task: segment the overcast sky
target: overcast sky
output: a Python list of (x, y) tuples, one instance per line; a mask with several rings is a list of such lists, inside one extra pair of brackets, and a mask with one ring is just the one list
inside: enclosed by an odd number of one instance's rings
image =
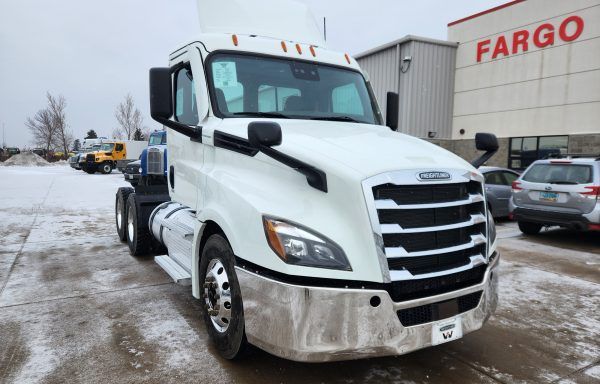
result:
[[(88, 129), (94, 129), (99, 135), (110, 136), (116, 126), (113, 109), (130, 92), (143, 114), (145, 126), (153, 129), (161, 127), (149, 118), (147, 83), (149, 67), (166, 65), (169, 51), (199, 32), (196, 14), (196, 0), (0, 0), (0, 130), (4, 125), (6, 144), (12, 146), (31, 146), (31, 138), (24, 124), (26, 118), (45, 106), (45, 93), (63, 94), (67, 101), (67, 118), (69, 126), (77, 138), (83, 138)], [(328, 48), (355, 54), (410, 34), (445, 40), (449, 22), (503, 3), (505, 0), (299, 0), (308, 4), (318, 18), (327, 17)]]

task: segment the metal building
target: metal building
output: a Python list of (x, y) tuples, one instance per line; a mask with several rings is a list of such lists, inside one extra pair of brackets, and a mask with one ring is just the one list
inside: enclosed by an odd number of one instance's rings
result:
[(457, 43), (413, 36), (408, 36), (365, 52), (355, 56), (361, 67), (368, 74), (384, 116), (386, 112), (386, 92), (396, 92), (400, 95), (399, 118), (399, 131), (418, 137), (448, 139), (452, 137), (452, 121), (453, 99)]

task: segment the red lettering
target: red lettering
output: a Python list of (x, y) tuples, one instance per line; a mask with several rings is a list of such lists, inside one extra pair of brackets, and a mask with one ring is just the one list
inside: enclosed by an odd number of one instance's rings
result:
[[(584, 29), (584, 21), (581, 17), (577, 16), (570, 16), (561, 23), (559, 30), (559, 35), (562, 40), (566, 42), (570, 42), (576, 40), (582, 33)], [(570, 35), (567, 34), (567, 26), (573, 22), (576, 24), (576, 30)]]
[(491, 41), (488, 39), (489, 40), (480, 41), (477, 45), (477, 62), (481, 62), (483, 54), (489, 52), (489, 45)]
[[(554, 26), (546, 23), (547, 24), (543, 24), (536, 29), (533, 36), (533, 41), (535, 45), (540, 48), (544, 48), (550, 45), (554, 45)], [(541, 36), (542, 31), (547, 30), (547, 32)], [(543, 40), (539, 39), (543, 36)]]
[(517, 54), (519, 51), (519, 46), (521, 46), (522, 52), (527, 52), (528, 50), (528, 45), (529, 31), (525, 30), (520, 30), (522, 31), (516, 31), (513, 35), (512, 50), (512, 54)]
[(506, 39), (504, 36), (500, 36), (497, 41), (495, 47), (494, 51), (492, 55), (492, 59), (495, 59), (500, 53), (504, 56), (508, 56), (510, 54), (508, 49), (508, 45), (507, 44)]

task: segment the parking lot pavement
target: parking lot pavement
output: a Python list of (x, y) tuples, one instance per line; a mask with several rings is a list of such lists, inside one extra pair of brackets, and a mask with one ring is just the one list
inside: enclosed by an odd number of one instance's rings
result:
[(128, 382), (277, 383), (594, 383), (600, 382), (600, 296), (600, 237), (596, 234), (579, 234), (559, 229), (546, 231), (535, 237), (523, 237), (513, 222), (500, 222), (498, 228), (502, 255), (499, 308), (483, 329), (455, 342), (397, 357), (322, 364), (304, 364), (286, 361), (256, 350), (244, 360), (235, 363), (222, 360), (211, 347), (199, 313), (200, 307), (188, 288), (175, 285), (151, 258), (132, 258), (114, 231), (113, 201), (116, 188), (124, 183), (121, 175), (89, 175), (63, 167), (30, 168), (0, 167), (0, 295), (0, 383)]

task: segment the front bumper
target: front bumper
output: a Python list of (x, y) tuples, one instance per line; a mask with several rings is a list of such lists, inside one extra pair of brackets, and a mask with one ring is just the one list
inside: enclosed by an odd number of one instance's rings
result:
[[(249, 342), (274, 355), (291, 360), (307, 362), (322, 362), (404, 354), (432, 345), (433, 322), (406, 327), (401, 324), (397, 313), (401, 310), (450, 300), (477, 292), (483, 292), (477, 306), (473, 309), (460, 314), (464, 334), (480, 329), (494, 311), (497, 305), (498, 255), (487, 269), (482, 282), (473, 286), (444, 294), (403, 302), (393, 302), (386, 290), (322, 288), (293, 285), (276, 281), (236, 267), (243, 300), (246, 336)], [(380, 304), (375, 307), (370, 302), (375, 296), (380, 298)]]

